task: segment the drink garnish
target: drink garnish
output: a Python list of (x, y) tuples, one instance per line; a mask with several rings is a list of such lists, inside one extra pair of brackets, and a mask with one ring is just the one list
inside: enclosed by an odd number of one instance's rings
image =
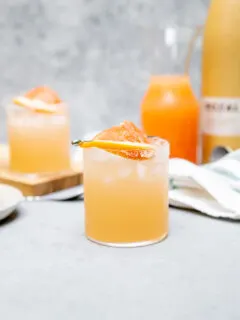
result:
[(73, 145), (77, 145), (83, 148), (89, 148), (94, 147), (98, 148), (103, 149), (109, 152), (122, 157), (133, 160), (146, 160), (152, 158), (155, 154), (155, 149), (146, 135), (131, 122), (125, 121), (119, 125), (103, 131), (97, 135), (92, 140), (88, 141), (77, 140), (72, 142)]
[(40, 100), (48, 104), (58, 104), (62, 102), (58, 95), (55, 91), (50, 88), (46, 86), (40, 86), (42, 87), (37, 87), (32, 89), (25, 94), (24, 96), (32, 100), (36, 99), (39, 100)]
[(73, 145), (77, 145), (83, 148), (90, 148), (94, 147), (106, 150), (106, 149), (113, 150), (120, 150), (118, 149), (125, 150), (153, 150), (153, 149), (152, 145), (148, 144), (143, 144), (143, 143), (124, 141), (126, 142), (121, 141), (101, 140), (77, 140), (72, 142)]
[(23, 96), (19, 96), (14, 98), (13, 99), (14, 104), (29, 109), (33, 111), (45, 113), (55, 113), (57, 110), (56, 106), (52, 105), (50, 105), (40, 100), (35, 99), (33, 100), (30, 99)]
[(61, 101), (57, 94), (51, 89), (47, 87), (43, 86), (44, 87), (39, 87), (32, 89), (24, 95), (13, 98), (13, 103), (19, 106), (24, 107), (31, 110), (36, 112), (47, 113), (54, 113), (58, 110), (57, 109), (56, 105), (60, 103), (61, 103)]

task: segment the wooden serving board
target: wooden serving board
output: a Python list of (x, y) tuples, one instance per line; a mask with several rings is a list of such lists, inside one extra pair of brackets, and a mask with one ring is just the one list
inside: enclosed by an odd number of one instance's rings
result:
[(83, 174), (82, 165), (80, 157), (76, 157), (72, 163), (72, 169), (63, 173), (56, 174), (38, 175), (30, 175), (18, 174), (10, 171), (8, 167), (9, 161), (9, 157), (8, 146), (0, 144), (0, 183), (3, 183), (11, 185), (21, 190), (25, 196), (39, 196), (47, 194), (65, 189), (76, 186), (82, 183), (83, 178)]

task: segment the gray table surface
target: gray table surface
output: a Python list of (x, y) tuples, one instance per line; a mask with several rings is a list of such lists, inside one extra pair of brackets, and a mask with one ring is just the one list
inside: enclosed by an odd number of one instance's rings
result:
[(147, 247), (132, 249), (119, 249), (100, 246), (86, 240), (84, 236), (84, 211), (82, 202), (36, 202), (34, 203), (24, 203), (15, 219), (0, 225), (0, 320), (36, 320), (40, 319), (53, 320), (157, 320), (161, 319), (166, 320), (231, 320), (240, 319), (240, 282), (239, 278), (240, 266), (240, 224), (231, 222), (216, 220), (188, 212), (170, 209), (170, 235), (164, 242)]

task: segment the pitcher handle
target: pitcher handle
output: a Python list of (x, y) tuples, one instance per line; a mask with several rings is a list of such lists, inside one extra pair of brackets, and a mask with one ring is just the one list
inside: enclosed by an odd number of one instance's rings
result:
[(201, 35), (204, 28), (204, 25), (201, 25), (197, 26), (190, 40), (188, 47), (187, 54), (185, 62), (185, 68), (184, 70), (186, 74), (189, 74), (190, 67), (192, 55), (196, 42), (196, 41), (200, 35)]

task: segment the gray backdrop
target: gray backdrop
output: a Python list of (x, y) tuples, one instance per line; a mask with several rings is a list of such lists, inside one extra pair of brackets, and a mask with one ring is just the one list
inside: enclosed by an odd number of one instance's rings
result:
[[(0, 0), (0, 37), (1, 41), (0, 60), (0, 96), (1, 100), (0, 117), (0, 141), (6, 139), (5, 118), (3, 108), (9, 98), (13, 95), (37, 85), (46, 84), (51, 86), (60, 92), (62, 97), (68, 101), (70, 106), (72, 137), (79, 137), (88, 131), (99, 129), (118, 123), (124, 119), (129, 119), (139, 123), (139, 105), (147, 85), (151, 73), (170, 72), (178, 72), (182, 68), (186, 45), (185, 39), (179, 51), (171, 52), (175, 57), (174, 64), (164, 43), (164, 36), (169, 26), (185, 26), (186, 38), (193, 27), (204, 22), (210, 0), (76, 0)], [(194, 89), (198, 95), (200, 80), (200, 51), (195, 51), (191, 71)]]

